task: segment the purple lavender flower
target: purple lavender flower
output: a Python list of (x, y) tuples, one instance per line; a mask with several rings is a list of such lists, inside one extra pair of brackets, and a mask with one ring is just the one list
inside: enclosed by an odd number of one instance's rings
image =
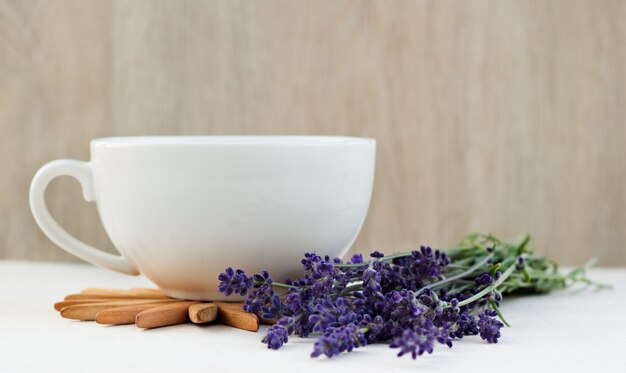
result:
[(479, 285), (487, 285), (493, 283), (494, 279), (487, 273), (483, 273), (483, 274), (475, 278), (474, 281)]
[(401, 335), (394, 338), (389, 345), (392, 348), (401, 348), (397, 355), (402, 356), (405, 354), (410, 353), (412, 358), (414, 359), (426, 352), (431, 353), (433, 352), (434, 344), (436, 338), (430, 330), (422, 330), (416, 331), (409, 329), (405, 329)]
[(268, 348), (276, 350), (283, 346), (283, 344), (287, 343), (289, 334), (288, 330), (284, 326), (279, 324), (276, 324), (269, 328), (265, 336), (262, 341), (263, 343), (267, 344)]
[(476, 318), (467, 311), (460, 314), (457, 320), (456, 325), (456, 331), (452, 334), (457, 338), (461, 338), (465, 335), (475, 335), (479, 333), (478, 325), (476, 321)]
[(444, 253), (438, 250), (433, 250), (429, 247), (423, 246), (418, 250), (412, 251), (409, 255), (400, 257), (393, 259), (391, 270), (383, 267), (383, 278), (381, 281), (385, 288), (393, 288), (398, 289), (405, 288), (413, 290), (417, 290), (428, 284), (440, 279), (444, 270), (450, 262), (450, 258)]
[(273, 281), (268, 271), (262, 271), (262, 273), (260, 274), (255, 274), (252, 276), (253, 282), (253, 286), (256, 288), (260, 287), (265, 284), (271, 285)]
[(376, 315), (373, 319), (370, 314), (364, 314), (360, 324), (364, 328), (368, 329), (366, 337), (370, 344), (380, 340), (386, 340), (382, 337), (384, 329), (388, 326), (380, 315)]
[(415, 359), (420, 356), (425, 352), (429, 354), (433, 352), (435, 342), (452, 347), (452, 342), (450, 330), (450, 323), (444, 323), (441, 327), (437, 327), (430, 319), (424, 317), (421, 322), (417, 323), (411, 328), (404, 329), (401, 334), (392, 339), (390, 346), (392, 348), (400, 348), (398, 356), (410, 353), (412, 358)]
[(317, 357), (323, 354), (330, 358), (344, 352), (349, 352), (356, 348), (367, 344), (364, 334), (356, 323), (338, 327), (329, 327), (324, 335), (319, 338), (315, 343), (313, 352), (311, 353), (311, 357)]
[(350, 263), (355, 264), (359, 264), (363, 263), (363, 255), (359, 253), (357, 253), (352, 256), (350, 260)]
[(279, 296), (275, 295), (272, 295), (267, 303), (267, 306), (262, 306), (261, 308), (262, 314), (262, 318), (270, 320), (279, 319), (282, 315), (282, 311), (284, 306)]
[(252, 287), (253, 283), (252, 278), (248, 277), (243, 270), (237, 269), (236, 271), (229, 267), (224, 272), (219, 274), (218, 279), (221, 282), (218, 286), (218, 290), (228, 296), (234, 293), (238, 294), (242, 296), (246, 294), (248, 290)]
[(382, 307), (379, 307), (380, 314), (386, 319), (394, 322), (403, 327), (411, 327), (418, 319), (418, 317), (425, 313), (428, 309), (428, 307), (422, 303), (416, 300), (414, 292), (405, 290), (401, 290), (400, 292), (394, 291), (386, 294), (386, 297)]
[(353, 324), (362, 318), (359, 315), (353, 311), (353, 305), (350, 300), (344, 297), (339, 297), (332, 301), (328, 299), (317, 302), (314, 309), (315, 313), (309, 317), (309, 321), (312, 326), (312, 330), (316, 332), (323, 332), (330, 327), (338, 327)]
[(505, 325), (496, 319), (497, 313), (495, 310), (490, 309), (486, 309), (479, 314), (478, 326), (480, 337), (490, 343), (497, 343), (501, 335), (499, 330)]
[(431, 247), (421, 246), (420, 251), (412, 251), (412, 257), (414, 261), (412, 271), (426, 278), (440, 278), (442, 271), (450, 262), (449, 257), (444, 253), (438, 250), (433, 251)]
[(268, 302), (271, 298), (273, 294), (273, 290), (269, 287), (261, 287), (263, 288), (256, 289), (251, 292), (244, 302), (243, 310), (250, 313), (258, 314), (261, 310)]
[(367, 268), (364, 272), (362, 276), (363, 286), (363, 291), (365, 295), (374, 294), (382, 290), (380, 283), (381, 278), (380, 273), (375, 270), (371, 268)]
[(306, 253), (304, 257), (301, 262), (303, 267), (306, 271), (310, 271), (312, 275), (316, 278), (324, 277), (330, 274), (334, 274), (336, 271), (334, 264), (339, 264), (332, 262), (328, 256), (322, 257), (314, 253)]

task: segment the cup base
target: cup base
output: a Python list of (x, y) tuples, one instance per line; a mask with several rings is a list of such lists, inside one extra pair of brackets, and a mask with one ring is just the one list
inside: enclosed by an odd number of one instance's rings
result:
[(242, 301), (246, 298), (241, 296), (235, 295), (227, 296), (221, 293), (217, 292), (199, 292), (176, 289), (161, 288), (167, 296), (179, 299), (191, 300), (212, 301), (238, 302)]

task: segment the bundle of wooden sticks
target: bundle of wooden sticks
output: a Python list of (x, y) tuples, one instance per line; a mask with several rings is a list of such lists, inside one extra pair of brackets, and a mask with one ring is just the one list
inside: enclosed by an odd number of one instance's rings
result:
[(66, 296), (63, 301), (55, 303), (54, 308), (65, 318), (86, 321), (95, 321), (101, 324), (113, 325), (134, 324), (140, 328), (154, 328), (191, 322), (197, 324), (217, 322), (241, 329), (252, 331), (257, 331), (259, 327), (259, 320), (257, 316), (243, 311), (241, 303), (212, 302), (193, 301), (170, 298), (159, 289), (137, 288), (126, 290), (95, 288), (84, 289), (81, 293)]

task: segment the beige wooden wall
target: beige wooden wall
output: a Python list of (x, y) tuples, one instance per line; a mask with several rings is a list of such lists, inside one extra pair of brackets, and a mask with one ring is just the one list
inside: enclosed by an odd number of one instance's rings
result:
[[(487, 230), (508, 238), (527, 231), (535, 236), (540, 250), (568, 264), (576, 264), (595, 254), (607, 265), (626, 265), (626, 1), (509, 1), (110, 1), (0, 1), (0, 258), (59, 260), (73, 259), (49, 242), (36, 227), (26, 201), (31, 176), (44, 162), (57, 158), (88, 159), (88, 143), (91, 138), (113, 135), (166, 134), (337, 134), (375, 137), (378, 141), (377, 176), (371, 210), (355, 249), (393, 251), (427, 243), (436, 246), (453, 244), (467, 231)], [(69, 231), (89, 242), (113, 250), (98, 221), (94, 206), (82, 202), (78, 184), (71, 180), (57, 180), (47, 195), (52, 212)]]

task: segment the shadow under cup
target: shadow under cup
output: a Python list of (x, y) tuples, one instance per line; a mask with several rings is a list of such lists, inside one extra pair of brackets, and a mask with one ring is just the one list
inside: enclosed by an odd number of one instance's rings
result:
[[(349, 137), (303, 136), (208, 137), (125, 137), (96, 139), (91, 142), (91, 161), (56, 160), (43, 166), (32, 181), (30, 198), (33, 214), (44, 233), (61, 248), (96, 265), (129, 274), (142, 273), (170, 295), (177, 298), (211, 300), (238, 299), (224, 296), (217, 291), (217, 275), (227, 267), (241, 268), (250, 273), (268, 270), (277, 281), (301, 275), (300, 261), (305, 252), (314, 251), (321, 255), (342, 256), (354, 242), (364, 222), (371, 198), (374, 176), (376, 144), (374, 139)], [(81, 183), (86, 200), (96, 202), (104, 227), (121, 256), (106, 253), (89, 246), (71, 236), (54, 221), (47, 210), (43, 197), (47, 184), (54, 178), (63, 175), (74, 176)]]

